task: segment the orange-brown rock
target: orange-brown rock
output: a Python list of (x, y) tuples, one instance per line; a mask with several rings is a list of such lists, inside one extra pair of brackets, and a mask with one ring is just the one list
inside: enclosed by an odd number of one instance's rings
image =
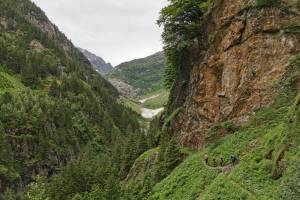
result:
[(200, 149), (207, 141), (207, 130), (230, 120), (237, 125), (241, 125), (248, 121), (250, 116), (257, 110), (272, 103), (280, 87), (280, 82), (286, 75), (291, 58), (300, 51), (300, 33), (292, 33), (285, 31), (289, 25), (300, 25), (300, 17), (299, 10), (293, 1), (285, 1), (287, 10), (276, 7), (254, 7), (255, 0), (216, 0), (213, 6), (205, 17), (204, 30), (199, 38), (193, 43), (191, 59), (192, 66), (189, 77), (188, 84), (184, 92), (178, 81), (173, 89), (171, 95), (176, 100), (182, 94), (187, 94), (182, 105), (183, 109), (171, 124), (170, 132), (175, 133), (180, 144)]
[(45, 48), (39, 41), (35, 40), (33, 40), (32, 42), (31, 40), (30, 46), (32, 49), (38, 53), (40, 53), (44, 51), (45, 49)]

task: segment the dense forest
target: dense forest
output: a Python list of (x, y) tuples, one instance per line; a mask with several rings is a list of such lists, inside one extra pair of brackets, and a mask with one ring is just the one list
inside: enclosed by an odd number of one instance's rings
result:
[(85, 58), (45, 15), (35, 4), (28, 0), (0, 0), (0, 130), (0, 199), (51, 199), (71, 199), (75, 196), (99, 194), (99, 198), (116, 199), (113, 195), (118, 195), (118, 181), (124, 179), (131, 165), (138, 156), (148, 148), (147, 140), (142, 132), (137, 114), (124, 106), (118, 101), (119, 95), (117, 91), (93, 69)]

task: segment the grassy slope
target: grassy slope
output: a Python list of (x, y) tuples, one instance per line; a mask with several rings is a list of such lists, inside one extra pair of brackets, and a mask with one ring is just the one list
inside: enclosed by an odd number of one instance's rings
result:
[(169, 94), (167, 90), (163, 89), (147, 94), (140, 99), (150, 98), (149, 97), (153, 96), (157, 96), (156, 98), (150, 99), (143, 103), (138, 102), (125, 97), (122, 98), (122, 101), (124, 105), (130, 108), (134, 111), (140, 114), (143, 107), (151, 109), (155, 109), (159, 108), (164, 107), (168, 100), (168, 96)]
[(149, 56), (145, 58), (135, 60), (120, 64), (120, 65), (115, 67), (113, 71), (108, 74), (108, 78), (120, 80), (132, 86), (141, 90), (141, 95), (147, 94), (147, 93), (158, 90), (163, 88), (163, 82), (164, 78), (163, 78), (165, 62), (165, 58), (162, 52), (160, 52), (153, 55)]
[[(147, 171), (147, 165), (150, 158), (157, 155), (159, 152), (159, 147), (156, 147), (145, 152), (137, 158), (131, 168), (131, 172), (138, 175), (139, 176), (135, 176), (134, 179), (131, 177), (128, 179), (126, 184), (136, 184), (138, 180), (139, 181), (140, 181), (144, 179), (146, 174), (153, 171)], [(189, 148), (180, 148), (181, 153), (185, 154), (186, 155), (191, 155), (196, 152), (195, 151)], [(157, 161), (155, 161), (152, 166), (151, 170), (153, 170), (155, 166)]]
[(131, 109), (137, 113), (139, 113), (140, 115), (141, 111), (141, 105), (139, 103), (125, 97), (123, 98), (122, 99), (123, 104)]
[(156, 109), (159, 108), (164, 107), (168, 100), (169, 94), (169, 92), (168, 91), (164, 89), (159, 89), (161, 90), (156, 91), (146, 95), (147, 96), (142, 97), (142, 99), (144, 99), (153, 96), (158, 96), (156, 97), (148, 100), (144, 103), (143, 104), (144, 107), (152, 109)]
[(17, 91), (24, 90), (25, 88), (25, 87), (18, 78), (14, 77), (3, 71), (2, 70), (1, 66), (0, 68), (0, 94), (4, 93), (4, 92), (8, 91), (12, 92), (13, 91)]
[[(281, 179), (275, 180), (272, 178), (278, 158), (281, 152), (288, 147), (289, 141), (294, 141), (294, 147), (289, 147), (285, 155), (285, 160), (290, 160), (293, 155), (295, 155), (294, 149), (299, 143), (296, 139), (300, 129), (299, 123), (289, 124), (290, 117), (299, 117), (299, 108), (296, 108), (294, 104), (290, 102), (291, 98), (284, 99), (283, 97), (272, 106), (257, 113), (253, 118), (249, 124), (237, 132), (222, 139), (211, 145), (206, 149), (191, 156), (184, 162), (174, 170), (172, 174), (155, 186), (152, 195), (150, 199), (194, 200), (195, 199), (203, 200), (218, 199), (257, 199), (261, 200), (268, 199), (275, 199), (279, 196)], [(202, 158), (206, 152), (212, 157), (218, 158), (223, 155), (228, 163), (228, 157), (234, 153), (239, 156), (241, 162), (233, 171), (225, 175), (220, 174), (219, 171), (209, 168), (202, 163)], [(268, 159), (266, 155), (273, 149), (272, 157)]]

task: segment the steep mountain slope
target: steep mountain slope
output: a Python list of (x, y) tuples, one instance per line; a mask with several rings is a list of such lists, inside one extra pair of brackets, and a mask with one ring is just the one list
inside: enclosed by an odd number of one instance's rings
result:
[[(91, 181), (96, 185), (97, 180), (102, 180), (97, 186), (102, 189), (110, 177), (104, 174), (115, 176), (113, 170), (117, 169), (119, 177), (125, 176), (128, 165), (136, 158), (130, 152), (126, 152), (127, 158), (123, 157), (123, 152), (114, 153), (115, 145), (119, 148), (125, 148), (128, 141), (128, 135), (144, 136), (139, 134), (140, 129), (136, 114), (119, 103), (119, 94), (113, 86), (94, 71), (84, 56), (48, 19), (44, 13), (29, 0), (0, 0), (0, 124), (0, 199), (23, 199), (22, 194), (30, 183), (42, 176), (46, 179), (45, 183), (49, 183), (47, 196), (42, 199), (70, 199), (77, 193), (84, 193), (92, 190)], [(90, 181), (83, 181), (78, 188), (74, 180), (70, 180), (63, 184), (66, 190), (59, 184), (68, 178), (63, 177), (64, 173), (71, 173), (73, 179), (81, 177), (81, 173), (85, 173), (85, 177)], [(93, 174), (89, 174), (85, 164), (92, 168)], [(113, 158), (120, 162), (112, 162)], [(93, 175), (97, 170), (97, 178)], [(140, 145), (137, 149), (145, 147)], [(38, 192), (37, 188), (32, 190)], [(76, 169), (71, 167), (76, 165)]]
[[(298, 1), (272, 0), (231, 0), (189, 0), (185, 1), (175, 0), (161, 12), (160, 22), (166, 27), (163, 35), (167, 60), (167, 77), (171, 91), (168, 108), (162, 117), (157, 119), (158, 129), (151, 129), (150, 134), (160, 138), (159, 148), (152, 149), (137, 159), (130, 172), (126, 190), (142, 199), (159, 200), (196, 200), (237, 199), (262, 200), (296, 200), (300, 198), (299, 175), (300, 149), (300, 84), (300, 43), (299, 26), (300, 9)], [(192, 148), (197, 152), (185, 156), (171, 151), (176, 148), (169, 141), (171, 136), (180, 146)], [(231, 156), (236, 156), (239, 161), (232, 164)], [(208, 158), (208, 165), (204, 160), (206, 154)], [(178, 156), (182, 163), (178, 164)]]
[(123, 63), (115, 67), (107, 76), (110, 81), (118, 88), (120, 88), (116, 82), (123, 82), (128, 85), (133, 87), (137, 94), (138, 95), (144, 95), (151, 92), (156, 91), (163, 88), (163, 82), (164, 78), (163, 78), (165, 62), (165, 57), (162, 51), (155, 54), (144, 58), (135, 60)]
[(203, 147), (206, 143), (209, 135), (206, 130), (225, 123), (231, 123), (237, 126), (245, 124), (254, 112), (273, 103), (288, 76), (291, 70), (290, 61), (299, 51), (300, 47), (298, 30), (299, 24), (299, 11), (295, 2), (275, 1), (237, 1), (227, 1), (215, 0), (213, 6), (202, 21), (204, 27), (196, 39), (192, 41), (192, 46), (186, 51), (190, 52), (179, 70), (178, 74), (171, 92), (171, 103), (168, 110), (169, 114), (179, 107), (183, 108), (170, 125), (170, 132), (177, 134), (178, 141), (183, 145), (188, 145), (197, 148)]
[[(298, 164), (300, 160), (299, 151), (299, 125), (300, 107), (296, 106), (299, 102), (299, 95), (295, 100), (288, 96), (278, 97), (273, 105), (256, 113), (251, 119), (249, 123), (241, 129), (226, 137), (217, 139), (201, 151), (191, 156), (174, 170), (168, 177), (154, 187), (150, 199), (179, 199), (192, 200), (197, 199), (202, 200), (219, 199), (270, 199), (274, 200), (281, 199), (299, 199), (299, 187), (295, 181), (299, 179), (299, 174), (292, 174), (299, 168)], [(212, 158), (214, 157), (219, 161), (222, 156), (225, 160), (225, 166), (231, 162), (229, 158), (231, 154), (238, 155), (240, 160), (239, 164), (233, 168), (229, 167), (210, 167), (213, 165)], [(205, 153), (210, 156), (210, 166), (205, 165), (203, 160)], [(294, 119), (291, 124), (290, 119)]]
[(113, 68), (111, 64), (110, 63), (106, 63), (101, 57), (97, 56), (96, 55), (92, 53), (87, 50), (79, 48), (79, 49), (85, 56), (89, 61), (95, 70), (99, 73), (103, 75), (104, 75), (110, 72)]

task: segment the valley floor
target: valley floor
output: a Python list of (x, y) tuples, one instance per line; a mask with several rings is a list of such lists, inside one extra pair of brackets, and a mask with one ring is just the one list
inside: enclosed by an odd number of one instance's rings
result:
[(124, 104), (126, 105), (136, 112), (140, 114), (143, 118), (148, 120), (153, 118), (164, 110), (164, 106), (167, 102), (169, 93), (165, 90), (159, 90), (148, 94), (144, 96), (139, 100), (133, 100), (126, 98), (123, 99)]

